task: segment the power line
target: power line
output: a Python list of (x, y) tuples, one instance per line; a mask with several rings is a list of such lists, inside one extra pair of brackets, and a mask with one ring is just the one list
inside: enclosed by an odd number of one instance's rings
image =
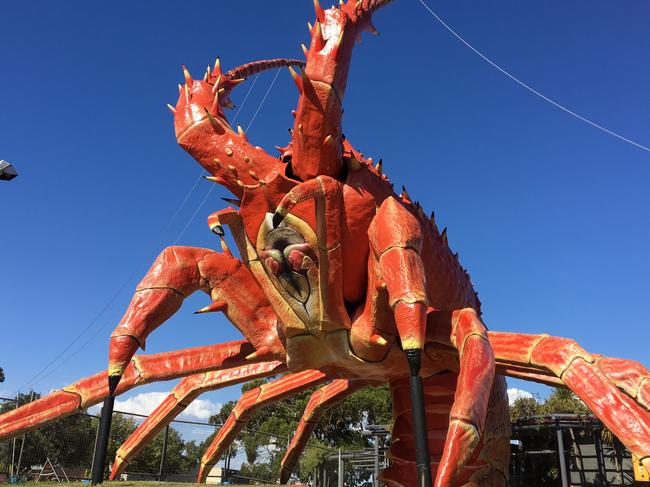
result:
[[(91, 337), (83, 343), (82, 347), (73, 353), (47, 374), (43, 375), (46, 371), (64, 355), (96, 322), (110, 307), (113, 304), (129, 282), (135, 277), (137, 271), (133, 271), (125, 281), (120, 286), (117, 291), (104, 306), (101, 310), (81, 332), (58, 354), (31, 378), (16, 390), (14, 396), (28, 386), (33, 386), (41, 382), (58, 370), (81, 350), (87, 344), (95, 338), (99, 333), (108, 323), (108, 321), (99, 327)], [(204, 171), (201, 173), (174, 213), (173, 213), (165, 227), (165, 231), (169, 228), (187, 202), (202, 178)], [(174, 242), (174, 245), (180, 239), (205, 203), (208, 197), (214, 188), (214, 185), (212, 185), (190, 219)], [(255, 85), (258, 79), (260, 72), (255, 76), (243, 100), (233, 118), (232, 123), (236, 121)], [(278, 70), (251, 120), (248, 125), (247, 130), (252, 124), (260, 110), (272, 88), (279, 74)]]
[(277, 70), (275, 75), (259, 105), (251, 120), (245, 130), (247, 132), (255, 120), (259, 112), (262, 107), (275, 83), (276, 80), (281, 70)]
[(133, 271), (129, 276), (121, 285), (115, 293), (109, 300), (103, 308), (79, 334), (53, 359), (36, 374), (30, 379), (16, 390), (14, 396), (40, 376), (79, 340), (105, 312), (108, 309), (121, 293), (122, 291), (135, 275), (137, 271)]
[[(135, 276), (138, 271), (133, 271), (125, 281), (120, 286), (117, 291), (108, 301), (101, 310), (90, 322), (69, 344), (30, 379), (17, 389), (14, 396), (28, 386), (33, 386), (41, 382), (58, 370), (81, 350), (83, 346), (72, 354), (47, 374), (43, 375), (46, 371), (64, 355), (95, 323), (115, 301), (122, 292), (126, 286)], [(187, 202), (202, 178), (204, 171), (202, 171), (179, 206), (173, 214), (165, 226), (165, 231), (169, 228)], [(198, 207), (192, 216), (174, 242), (174, 245), (180, 239), (205, 203), (208, 197), (214, 188), (212, 185)], [(253, 79), (253, 81), (244, 98), (233, 118), (232, 123), (236, 121), (239, 114), (244, 106), (256, 83), (260, 73), (257, 73)], [(279, 72), (278, 71), (256, 110), (252, 120), (247, 126), (250, 127), (274, 84)], [(96, 330), (96, 331), (83, 345), (89, 343), (106, 326), (106, 322)]]
[(497, 64), (472, 45), (453, 29), (426, 4), (424, 0), (418, 0), (427, 11), (447, 30), (462, 43), (489, 64), (527, 90), (549, 103), (572, 116), (608, 134), (643, 150), (650, 152), (650, 148), (634, 141), (602, 126), (573, 111), (548, 97), (516, 77)]

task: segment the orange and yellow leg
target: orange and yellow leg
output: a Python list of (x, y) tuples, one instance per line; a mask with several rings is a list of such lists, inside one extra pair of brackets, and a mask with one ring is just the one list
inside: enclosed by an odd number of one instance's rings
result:
[(576, 393), (587, 406), (626, 446), (630, 451), (638, 457), (646, 468), (650, 470), (650, 413), (647, 400), (647, 386), (650, 376), (644, 367), (631, 361), (593, 356), (569, 339), (544, 335), (532, 335), (513, 333), (489, 332), (489, 339), (496, 353), (497, 373), (522, 378), (528, 378), (552, 385), (563, 385)]
[(286, 453), (281, 462), (280, 483), (287, 483), (297, 464), (300, 456), (306, 445), (311, 435), (317, 426), (325, 412), (333, 406), (342, 401), (356, 391), (368, 385), (366, 382), (338, 379), (314, 392), (310, 398)]
[(418, 485), (425, 487), (432, 487), (429, 445), (426, 436), (427, 429), (422, 381), (420, 375), (422, 352), (424, 347), (427, 324), (428, 301), (424, 266), (420, 255), (423, 239), (421, 226), (417, 218), (393, 197), (388, 197), (379, 207), (368, 231), (371, 252), (371, 263), (376, 266), (388, 294), (388, 303), (393, 312), (397, 334), (406, 356), (410, 372), (410, 385), (413, 419), (413, 425), (415, 432), (418, 479)]
[(234, 440), (252, 416), (258, 409), (321, 384), (327, 380), (327, 376), (321, 372), (313, 370), (308, 370), (301, 372), (287, 375), (275, 381), (265, 384), (242, 395), (232, 412), (202, 457), (200, 468), (197, 479), (197, 483), (204, 483), (210, 471), (223, 453)]
[(222, 311), (258, 351), (264, 349), (266, 360), (284, 359), (284, 348), (277, 334), (278, 320), (263, 292), (247, 267), (227, 250), (221, 254), (210, 250), (187, 247), (169, 247), (162, 252), (137, 288), (124, 316), (111, 336), (109, 354), (109, 381), (112, 388), (116, 387), (124, 370), (139, 347), (144, 347), (147, 336), (177, 311), (185, 298), (200, 289), (211, 296), (213, 302), (198, 312)]
[(132, 458), (140, 451), (195, 400), (203, 393), (260, 378), (272, 376), (286, 371), (286, 367), (282, 362), (265, 362), (212, 372), (207, 372), (186, 377), (174, 387), (170, 394), (127, 439), (117, 451), (110, 475), (110, 480), (117, 478), (124, 470)]
[[(157, 381), (164, 381), (199, 373), (244, 366), (252, 362), (247, 358), (256, 350), (245, 340), (156, 354), (135, 356), (130, 361), (115, 392), (116, 396), (137, 386)], [(58, 419), (77, 412), (99, 403), (109, 393), (105, 370), (92, 376), (83, 379), (52, 393), (45, 397), (4, 414), (0, 416), (0, 439), (10, 438)]]
[[(495, 365), (494, 354), (488, 340), (487, 329), (473, 309), (455, 310), (451, 315), (451, 344), (458, 350), (460, 368), (452, 407), (450, 413), (450, 420), (444, 448), (435, 480), (435, 487), (447, 487), (451, 485), (472, 455), (484, 434), (486, 416), (495, 374)], [(448, 313), (439, 313), (437, 318), (442, 329), (448, 319)], [(436, 317), (431, 317), (435, 323)]]

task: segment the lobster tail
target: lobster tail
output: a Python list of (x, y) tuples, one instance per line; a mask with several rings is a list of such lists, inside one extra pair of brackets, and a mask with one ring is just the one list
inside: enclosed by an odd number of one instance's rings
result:
[[(479, 444), (464, 468), (456, 478), (454, 485), (480, 485), (484, 487), (502, 487), (506, 485), (509, 462), (509, 429), (508, 406), (504, 377), (496, 376), (489, 402), (485, 431)], [(403, 487), (417, 485), (416, 456), (411, 403), (409, 399), (408, 380), (399, 380), (390, 383), (392, 397), (394, 423), (392, 433), (392, 444), (388, 454), (391, 464), (382, 474), (382, 480), (388, 487)], [(449, 413), (454, 400), (457, 376), (451, 373), (432, 376), (423, 381), (432, 475), (436, 474), (445, 444), (449, 422)]]

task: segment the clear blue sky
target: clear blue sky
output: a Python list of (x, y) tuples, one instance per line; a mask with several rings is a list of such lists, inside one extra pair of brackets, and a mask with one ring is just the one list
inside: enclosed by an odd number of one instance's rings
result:
[[(166, 103), (175, 103), (183, 62), (198, 76), (219, 55), (225, 68), (260, 58), (302, 56), (299, 43), (307, 40), (306, 22), (314, 19), (310, 0), (286, 2), (10, 2), (3, 5), (0, 158), (13, 162), (21, 176), (0, 186), (1, 223), (0, 322), (3, 331), (0, 363), (7, 375), (0, 394), (12, 394), (64, 349), (89, 324), (132, 273), (136, 275), (81, 339), (34, 386), (39, 392), (57, 388), (105, 367), (108, 337), (129, 300), (131, 290), (160, 250), (173, 242), (189, 222), (179, 244), (217, 247), (205, 224), (205, 216), (222, 207), (223, 190), (214, 190), (191, 222), (211, 183), (200, 182), (174, 220), (170, 220), (201, 172), (199, 166), (176, 145)], [(450, 35), (414, 0), (398, 0), (375, 16), (381, 37), (366, 36), (355, 52), (345, 104), (344, 132), (365, 154), (383, 158), (386, 172), (449, 228), (450, 242), (471, 274), (484, 305), (484, 317), (490, 329), (573, 336), (590, 351), (639, 360), (650, 366), (648, 331), (650, 154), (605, 134), (569, 116), (522, 89), (480, 59)], [(650, 35), (647, 27), (650, 5), (645, 1), (499, 2), (440, 1), (428, 3), (470, 42), (526, 82), (574, 110), (645, 145), (650, 145)], [(191, 312), (207, 304), (207, 296), (197, 295), (148, 341), (148, 353), (237, 339), (237, 331), (218, 315), (194, 316)], [(285, 144), (297, 96), (289, 75), (283, 71), (249, 131), (249, 138), (266, 149)], [(248, 125), (275, 73), (261, 75), (237, 121)], [(233, 389), (207, 396), (216, 403), (235, 396)], [(159, 383), (143, 390), (163, 392), (171, 386)], [(233, 96), (240, 105), (249, 82)], [(539, 387), (516, 382), (514, 386), (541, 392)]]

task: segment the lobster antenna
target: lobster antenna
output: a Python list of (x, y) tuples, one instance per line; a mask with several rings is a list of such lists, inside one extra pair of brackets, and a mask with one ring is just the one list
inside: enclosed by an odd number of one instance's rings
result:
[(228, 71), (225, 76), (232, 80), (235, 79), (247, 78), (256, 74), (269, 70), (282, 67), (298, 66), (305, 67), (305, 61), (295, 59), (277, 58), (276, 59), (260, 60), (244, 64)]

